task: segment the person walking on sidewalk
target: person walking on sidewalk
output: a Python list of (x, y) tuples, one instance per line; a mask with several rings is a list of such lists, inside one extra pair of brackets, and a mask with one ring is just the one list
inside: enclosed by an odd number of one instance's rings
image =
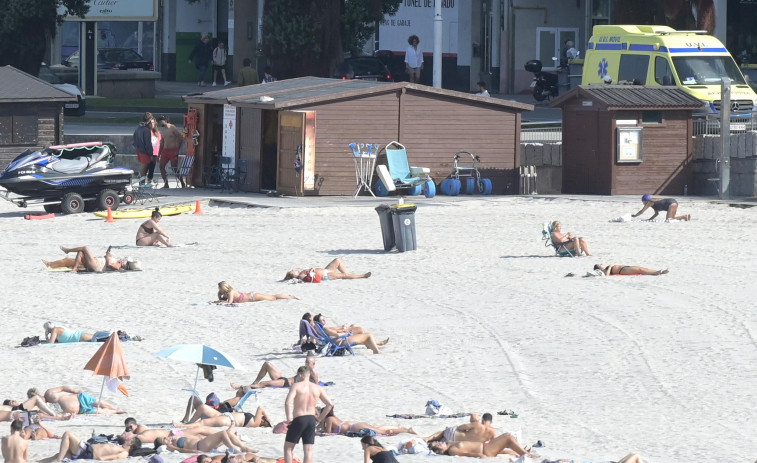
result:
[(231, 82), (227, 80), (225, 66), (227, 58), (227, 52), (224, 43), (219, 41), (217, 47), (213, 51), (212, 59), (213, 65), (213, 79), (212, 86), (216, 86), (217, 78), (219, 71), (222, 75), (224, 84), (224, 86), (228, 86)]
[(212, 49), (210, 43), (210, 35), (206, 34), (202, 38), (194, 47), (188, 58), (188, 63), (194, 63), (198, 73), (197, 76), (198, 85), (202, 86), (206, 85), (204, 79), (208, 65), (212, 58)]

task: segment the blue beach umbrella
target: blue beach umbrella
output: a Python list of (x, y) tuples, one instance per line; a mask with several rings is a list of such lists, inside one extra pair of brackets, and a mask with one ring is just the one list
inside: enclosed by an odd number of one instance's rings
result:
[(156, 353), (155, 356), (163, 358), (189, 362), (197, 364), (197, 370), (194, 385), (192, 392), (196, 391), (197, 383), (199, 377), (200, 365), (212, 365), (226, 367), (233, 369), (245, 369), (242, 365), (231, 356), (211, 347), (201, 344), (181, 344), (166, 348)]

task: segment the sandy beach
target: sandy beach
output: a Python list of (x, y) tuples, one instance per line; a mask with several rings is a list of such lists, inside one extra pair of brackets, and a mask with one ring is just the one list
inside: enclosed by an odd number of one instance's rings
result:
[[(375, 206), (249, 208), (203, 205), (204, 214), (165, 217), (160, 224), (176, 243), (199, 242), (197, 246), (169, 249), (123, 249), (114, 254), (139, 258), (145, 271), (101, 274), (47, 272), (41, 261), (64, 257), (58, 246), (88, 245), (100, 256), (109, 245), (132, 245), (140, 220), (108, 222), (88, 214), (24, 221), (25, 210), (0, 202), (0, 231), (3, 235), (2, 332), (1, 398), (23, 399), (27, 389), (70, 385), (98, 395), (102, 379), (82, 369), (100, 345), (88, 343), (17, 348), (24, 336), (42, 335), (44, 321), (87, 331), (120, 329), (146, 340), (123, 344), (131, 379), (125, 382), (131, 397), (106, 391), (104, 399), (128, 411), (128, 415), (78, 417), (69, 422), (44, 422), (54, 432), (72, 431), (81, 437), (121, 432), (126, 416), (154, 426), (181, 419), (195, 377), (196, 365), (154, 357), (159, 350), (179, 343), (204, 343), (235, 356), (247, 370), (217, 369), (214, 383), (201, 379), (197, 388), (203, 395), (215, 391), (222, 399), (234, 395), (229, 382), (251, 382), (264, 359), (272, 361), (290, 377), (304, 358), (288, 348), (297, 340), (297, 326), (303, 312), (324, 313), (335, 323), (359, 324), (381, 339), (392, 338), (380, 356), (358, 346), (355, 357), (318, 358), (320, 379), (336, 383), (327, 388), (339, 419), (411, 426), (425, 436), (466, 419), (394, 419), (385, 415), (424, 412), (427, 400), (436, 399), (453, 412), (493, 413), (495, 428), (519, 432), (526, 446), (542, 440), (547, 447), (535, 449), (543, 458), (604, 462), (636, 451), (653, 463), (752, 461), (757, 457), (757, 426), (752, 408), (757, 401), (757, 248), (753, 244), (757, 209), (732, 207), (699, 199), (679, 198), (679, 212), (694, 216), (691, 222), (608, 222), (642, 207), (639, 198), (588, 198), (490, 197), (451, 202), (441, 197), (420, 200), (416, 218), (418, 251), (385, 253)], [(556, 219), (589, 242), (594, 257), (558, 258), (541, 241), (541, 223)], [(288, 268), (324, 266), (339, 256), (351, 272), (373, 272), (371, 279), (306, 284), (280, 282)], [(360, 440), (330, 435), (316, 439), (315, 462), (362, 462)], [(232, 307), (210, 304), (222, 279), (241, 291), (294, 294), (301, 300), (250, 303)], [(667, 276), (563, 277), (567, 273), (586, 274), (597, 262), (671, 269)], [(240, 436), (262, 456), (281, 457), (284, 438), (267, 428), (238, 429)], [(265, 389), (258, 397), (275, 422), (283, 421), (286, 389)], [(34, 461), (56, 454), (60, 440), (31, 441), (29, 458)], [(408, 435), (377, 438), (389, 448)], [(402, 455), (399, 462), (425, 461), (426, 455)], [(180, 462), (187, 454), (162, 454), (168, 463)], [(507, 408), (518, 412), (518, 419), (496, 414)]]

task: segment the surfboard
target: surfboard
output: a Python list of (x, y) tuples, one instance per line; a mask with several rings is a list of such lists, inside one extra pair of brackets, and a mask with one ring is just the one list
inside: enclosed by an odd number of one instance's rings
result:
[[(127, 219), (150, 218), (155, 208), (126, 209), (113, 211), (111, 214), (113, 219)], [(176, 215), (188, 212), (194, 211), (196, 205), (179, 205), (173, 206), (159, 207), (159, 212), (164, 216)], [(107, 211), (98, 211), (93, 214), (98, 217), (107, 218)]]

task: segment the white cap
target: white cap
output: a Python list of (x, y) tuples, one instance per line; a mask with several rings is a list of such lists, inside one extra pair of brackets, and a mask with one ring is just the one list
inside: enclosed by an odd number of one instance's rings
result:
[(51, 331), (54, 327), (53, 323), (50, 321), (46, 321), (43, 326), (46, 331)]

